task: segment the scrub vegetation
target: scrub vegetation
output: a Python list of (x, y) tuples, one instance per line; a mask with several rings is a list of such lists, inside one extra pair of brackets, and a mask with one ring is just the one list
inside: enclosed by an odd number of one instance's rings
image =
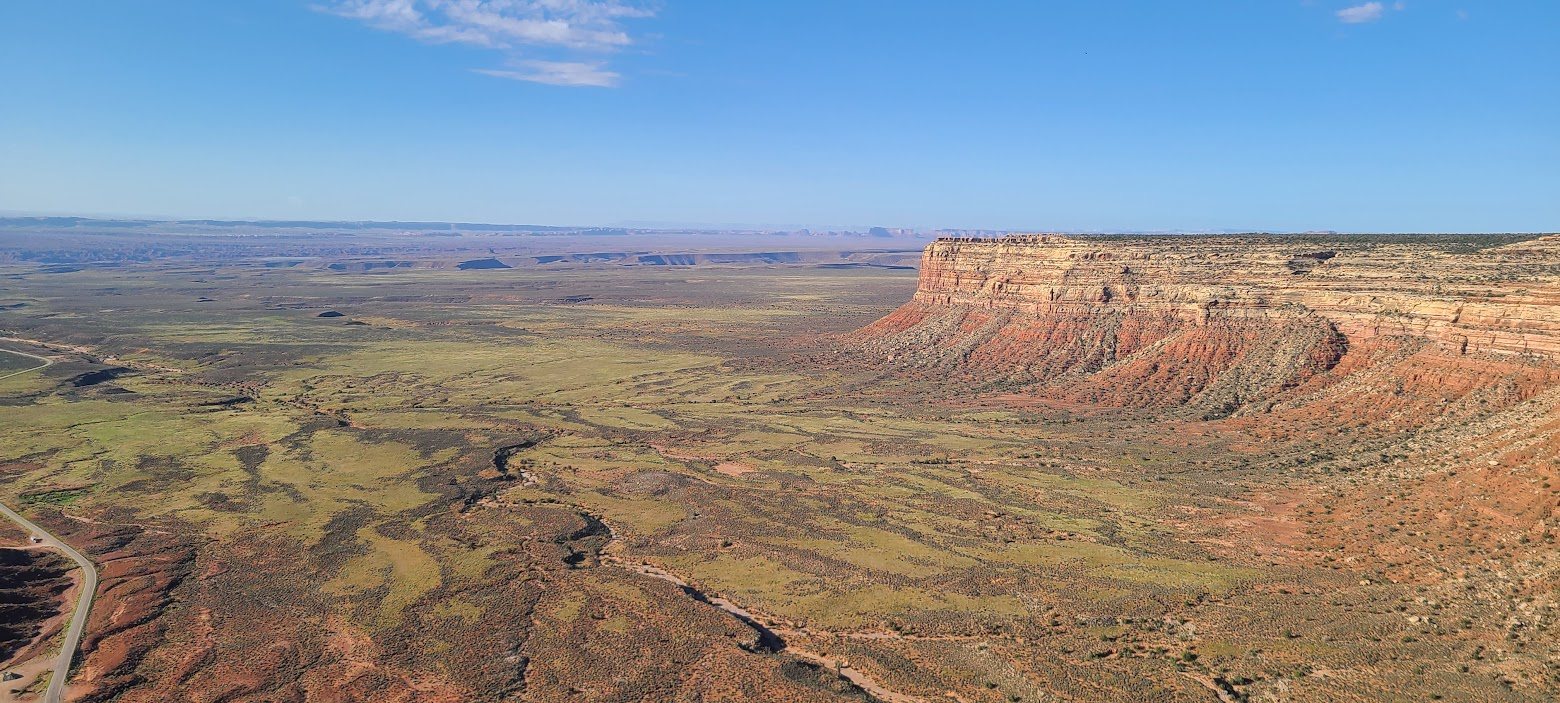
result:
[[(1401, 463), (1373, 426), (1343, 427), (1322, 442), (1276, 437), (1262, 421), (1025, 400), (893, 372), (841, 340), (911, 297), (916, 272), (890, 269), (747, 266), (353, 270), (182, 262), (50, 273), (20, 264), (0, 272), (0, 345), (55, 358), (52, 367), (1, 381), (0, 496), (108, 565), (79, 676), (86, 700), (863, 700), (891, 695), (926, 701), (1377, 699), (1542, 700), (1555, 693), (1552, 532), (1517, 539), (1451, 523), (1427, 530), (1448, 508), (1424, 497), (1442, 474), (1393, 475)], [(1345, 473), (1326, 470), (1318, 450), (1372, 455)], [(1546, 477), (1556, 474), (1552, 453), (1530, 458)], [(1524, 487), (1553, 502), (1553, 487)]]

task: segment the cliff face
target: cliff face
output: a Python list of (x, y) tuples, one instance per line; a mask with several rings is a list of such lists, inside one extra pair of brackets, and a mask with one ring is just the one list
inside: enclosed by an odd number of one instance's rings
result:
[(1483, 248), (1452, 238), (1342, 237), (1335, 241), (1287, 237), (1088, 237), (1026, 236), (997, 239), (947, 239), (934, 242), (924, 252), (919, 286), (913, 301), (858, 333), (865, 348), (901, 364), (949, 369), (977, 378), (1041, 387), (1070, 400), (1150, 407), (1196, 404), (1222, 415), (1260, 402), (1266, 408), (1306, 387), (1375, 365), (1362, 360), (1421, 355), (1482, 360), (1453, 366), (1478, 374), (1480, 365), (1540, 369), (1560, 355), (1560, 237), (1551, 236)]

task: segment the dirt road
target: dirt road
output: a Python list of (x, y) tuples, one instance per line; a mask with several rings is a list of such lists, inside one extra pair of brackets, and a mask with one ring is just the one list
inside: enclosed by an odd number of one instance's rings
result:
[(83, 555), (58, 538), (45, 531), (8, 507), (0, 504), (0, 512), (39, 538), (42, 543), (59, 550), (76, 562), (83, 569), (84, 579), (80, 596), (71, 618), (49, 686), (41, 703), (61, 703), (74, 656), (82, 635), (98, 582), (98, 572), (92, 563)]
[(47, 358), (28, 353), (6, 349), (0, 351), (6, 353), (27, 357), (41, 361), (41, 365), (1, 375), (0, 380), (27, 373), (41, 369), (51, 365), (53, 361)]

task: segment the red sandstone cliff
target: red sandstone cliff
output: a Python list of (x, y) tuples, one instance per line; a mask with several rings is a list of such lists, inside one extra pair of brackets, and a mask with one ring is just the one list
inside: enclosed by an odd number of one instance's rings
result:
[(1411, 358), (1438, 357), (1448, 378), (1498, 367), (1507, 375), (1544, 377), (1560, 349), (1560, 237), (1552, 236), (1484, 248), (1453, 238), (1347, 237), (1335, 241), (1280, 237), (1091, 237), (1025, 236), (996, 239), (944, 239), (927, 246), (915, 299), (856, 335), (862, 346), (897, 363), (942, 368), (977, 380), (1026, 386), (1067, 400), (1148, 407), (1195, 405), (1220, 415), (1256, 405), (1267, 408), (1304, 392), (1312, 392), (1389, 358), (1400, 364)]

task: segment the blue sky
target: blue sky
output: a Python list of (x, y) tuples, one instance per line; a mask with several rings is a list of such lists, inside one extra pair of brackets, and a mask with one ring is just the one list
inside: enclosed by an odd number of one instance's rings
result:
[(1010, 2), (657, 0), (647, 3), (564, 0), (348, 0), (164, 1), (11, 0), (0, 12), (0, 211), (220, 217), (449, 220), (557, 224), (675, 222), (914, 226), (1055, 230), (1329, 229), (1359, 231), (1554, 231), (1560, 219), (1560, 1), (1523, 0), (1201, 0), (1194, 2)]

